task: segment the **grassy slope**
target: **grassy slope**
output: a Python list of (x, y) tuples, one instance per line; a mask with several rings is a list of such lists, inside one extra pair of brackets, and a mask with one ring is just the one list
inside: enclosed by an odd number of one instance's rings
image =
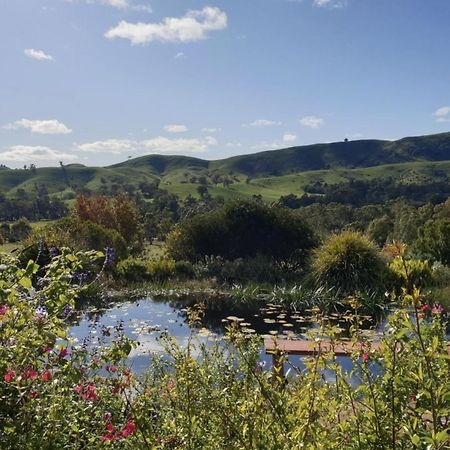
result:
[[(39, 168), (34, 175), (28, 170), (0, 170), (0, 193), (13, 196), (19, 188), (32, 193), (36, 184), (45, 184), (51, 194), (63, 195), (86, 187), (96, 192), (103, 186), (109, 187), (114, 184), (123, 185), (129, 184), (137, 186), (142, 182), (160, 179), (162, 188), (183, 197), (189, 194), (196, 195), (198, 184), (190, 182), (191, 177), (205, 176), (208, 180), (208, 190), (213, 195), (221, 195), (227, 198), (256, 195), (261, 194), (266, 200), (273, 200), (290, 193), (301, 194), (304, 186), (309, 183), (320, 180), (331, 184), (352, 179), (364, 179), (392, 177), (406, 183), (425, 183), (439, 177), (439, 172), (450, 176), (450, 133), (408, 138), (395, 141), (366, 140), (305, 146), (238, 156), (216, 161), (210, 161), (184, 156), (149, 155), (104, 168), (72, 165), (61, 168)], [(234, 183), (227, 187), (212, 184), (211, 177), (215, 174), (233, 179)]]

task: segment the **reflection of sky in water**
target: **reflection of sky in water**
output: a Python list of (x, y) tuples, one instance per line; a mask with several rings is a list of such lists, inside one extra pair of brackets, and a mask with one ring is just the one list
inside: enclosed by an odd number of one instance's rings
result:
[[(164, 348), (160, 339), (161, 333), (165, 332), (172, 337), (182, 346), (186, 346), (190, 337), (193, 336), (193, 342), (197, 345), (201, 343), (211, 344), (223, 337), (223, 328), (216, 326), (230, 314), (230, 309), (221, 311), (215, 311), (215, 320), (205, 322), (208, 329), (192, 330), (189, 326), (181, 309), (172, 306), (167, 302), (156, 302), (148, 297), (132, 303), (129, 302), (114, 306), (109, 309), (83, 316), (79, 323), (71, 328), (71, 334), (80, 344), (87, 338), (90, 346), (99, 345), (99, 339), (109, 340), (113, 337), (103, 337), (102, 330), (107, 329), (114, 335), (114, 329), (121, 320), (125, 335), (138, 342), (138, 346), (130, 353), (129, 363), (135, 372), (142, 373), (149, 365), (154, 354), (164, 355)], [(259, 315), (253, 310), (251, 315), (242, 318), (259, 333), (267, 333), (267, 328), (262, 330), (254, 320)], [(301, 357), (297, 356), (289, 357), (290, 364), (286, 364), (285, 369), (287, 373), (290, 366), (304, 368)], [(338, 357), (337, 359), (345, 370), (350, 370), (353, 365), (350, 357)], [(263, 347), (260, 353), (261, 360), (266, 362), (265, 367), (270, 369), (271, 363), (271, 355), (265, 355)], [(331, 382), (335, 379), (332, 371), (324, 371), (323, 376), (326, 380)], [(296, 336), (302, 336), (305, 328), (303, 322)], [(290, 373), (294, 375), (295, 371), (291, 369)]]

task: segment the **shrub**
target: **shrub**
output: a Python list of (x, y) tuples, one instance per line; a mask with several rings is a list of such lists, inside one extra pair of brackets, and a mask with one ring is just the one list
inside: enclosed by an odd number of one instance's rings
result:
[(145, 261), (133, 257), (130, 257), (118, 263), (116, 268), (116, 272), (121, 279), (132, 282), (141, 282), (149, 280), (148, 265)]
[(153, 281), (160, 282), (165, 282), (175, 274), (175, 261), (171, 259), (159, 259), (157, 260), (151, 260), (148, 264), (148, 272), (150, 277)]
[(312, 264), (313, 275), (319, 284), (330, 287), (334, 287), (346, 295), (354, 293), (361, 290), (375, 290), (381, 287), (386, 268), (386, 264), (375, 244), (363, 235), (357, 232), (351, 231), (345, 231), (341, 233), (333, 236), (319, 248), (314, 253)]
[(253, 258), (260, 255), (279, 261), (291, 259), (303, 264), (308, 253), (314, 246), (316, 242), (313, 232), (298, 215), (287, 209), (279, 207), (273, 207), (254, 201), (234, 201), (213, 212), (189, 219), (177, 226), (169, 235), (167, 242), (169, 255), (176, 260), (201, 261), (207, 256), (218, 256), (228, 260), (235, 260), (239, 258)]
[(437, 219), (439, 220), (428, 221), (423, 227), (419, 229), (418, 238), (414, 244), (413, 250), (423, 257), (429, 259), (441, 262), (446, 265), (450, 265), (450, 219)]
[(193, 265), (193, 264), (188, 261), (176, 261), (174, 270), (175, 274), (176, 277), (182, 280), (191, 279), (195, 277), (195, 269)]
[(10, 227), (9, 240), (11, 242), (19, 242), (27, 238), (32, 231), (32, 227), (27, 219), (23, 218), (13, 223)]

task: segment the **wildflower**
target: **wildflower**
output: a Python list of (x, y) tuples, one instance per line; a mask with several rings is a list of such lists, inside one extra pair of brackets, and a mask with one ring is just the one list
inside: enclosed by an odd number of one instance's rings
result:
[(124, 438), (126, 438), (136, 432), (136, 425), (134, 421), (128, 420), (121, 432), (121, 436)]
[(419, 308), (421, 312), (429, 312), (431, 311), (431, 307), (427, 304), (424, 304)]
[(46, 345), (42, 347), (42, 352), (45, 353), (50, 353), (53, 349), (54, 348), (50, 345)]
[(370, 359), (370, 357), (369, 353), (365, 352), (363, 352), (361, 356), (362, 360), (363, 363), (367, 363)]
[(4, 305), (0, 306), (0, 319), (2, 319), (4, 315), (8, 312), (9, 308), (7, 305)]
[(435, 304), (432, 309), (431, 312), (433, 315), (439, 315), (443, 313), (444, 312), (444, 308), (440, 305)]
[(70, 305), (66, 305), (63, 310), (63, 314), (64, 318), (66, 318), (72, 314), (73, 310), (73, 309)]
[(8, 368), (4, 376), (4, 380), (5, 382), (9, 382), (13, 381), (15, 376), (15, 372), (13, 370), (9, 369)]
[(79, 384), (74, 388), (74, 389), (76, 393), (80, 394), (83, 390), (83, 386)]
[(113, 373), (117, 372), (117, 370), (118, 370), (116, 366), (112, 365), (113, 366), (107, 365), (106, 368), (107, 371)]
[(22, 378), (24, 380), (28, 380), (28, 379), (32, 380), (36, 380), (37, 379), (39, 374), (38, 373), (32, 366), (28, 366), (24, 373), (23, 371)]
[(115, 256), (115, 252), (113, 248), (109, 247), (106, 247), (105, 250), (105, 260), (104, 265), (107, 266), (112, 266), (114, 263)]
[(42, 374), (41, 379), (42, 377), (42, 380), (47, 382), (51, 380), (52, 376), (51, 372), (49, 370), (45, 370)]
[(35, 318), (38, 323), (42, 323), (46, 321), (48, 317), (48, 313), (45, 307), (43, 306), (39, 306), (35, 311)]
[(32, 390), (29, 393), (29, 397), (32, 399), (34, 399), (38, 397), (39, 395), (40, 394), (36, 391)]
[(89, 383), (86, 388), (85, 388), (81, 394), (81, 396), (83, 399), (84, 400), (92, 400), (94, 401), (98, 399), (98, 397), (95, 386), (93, 383)]
[(64, 358), (69, 354), (69, 350), (65, 347), (61, 349), (58, 356), (60, 356), (58, 357), (62, 359)]

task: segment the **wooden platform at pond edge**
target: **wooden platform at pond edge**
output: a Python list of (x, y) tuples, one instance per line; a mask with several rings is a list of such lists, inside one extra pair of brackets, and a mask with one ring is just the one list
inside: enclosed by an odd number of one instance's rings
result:
[[(330, 342), (326, 341), (298, 340), (278, 339), (272, 339), (268, 338), (264, 340), (264, 346), (267, 354), (274, 354), (276, 351), (290, 355), (311, 356), (330, 351), (332, 346)], [(336, 356), (346, 356), (356, 351), (361, 351), (361, 347), (359, 345), (355, 348), (352, 342), (341, 341), (341, 342), (335, 344), (333, 349)], [(371, 348), (375, 350), (379, 350), (379, 342), (371, 342)]]
[[(296, 340), (266, 338), (264, 341), (264, 345), (266, 353), (267, 354), (283, 353), (289, 355), (312, 356), (330, 351), (332, 348), (332, 344), (328, 341)], [(362, 347), (358, 344), (355, 346), (351, 341), (340, 341), (334, 345), (333, 350), (336, 356), (347, 356), (354, 352), (360, 352), (363, 350), (367, 351), (369, 348), (369, 344)], [(375, 350), (379, 350), (380, 346), (380, 342), (370, 342), (370, 349)], [(447, 346), (448, 351), (450, 354), (450, 342)]]

